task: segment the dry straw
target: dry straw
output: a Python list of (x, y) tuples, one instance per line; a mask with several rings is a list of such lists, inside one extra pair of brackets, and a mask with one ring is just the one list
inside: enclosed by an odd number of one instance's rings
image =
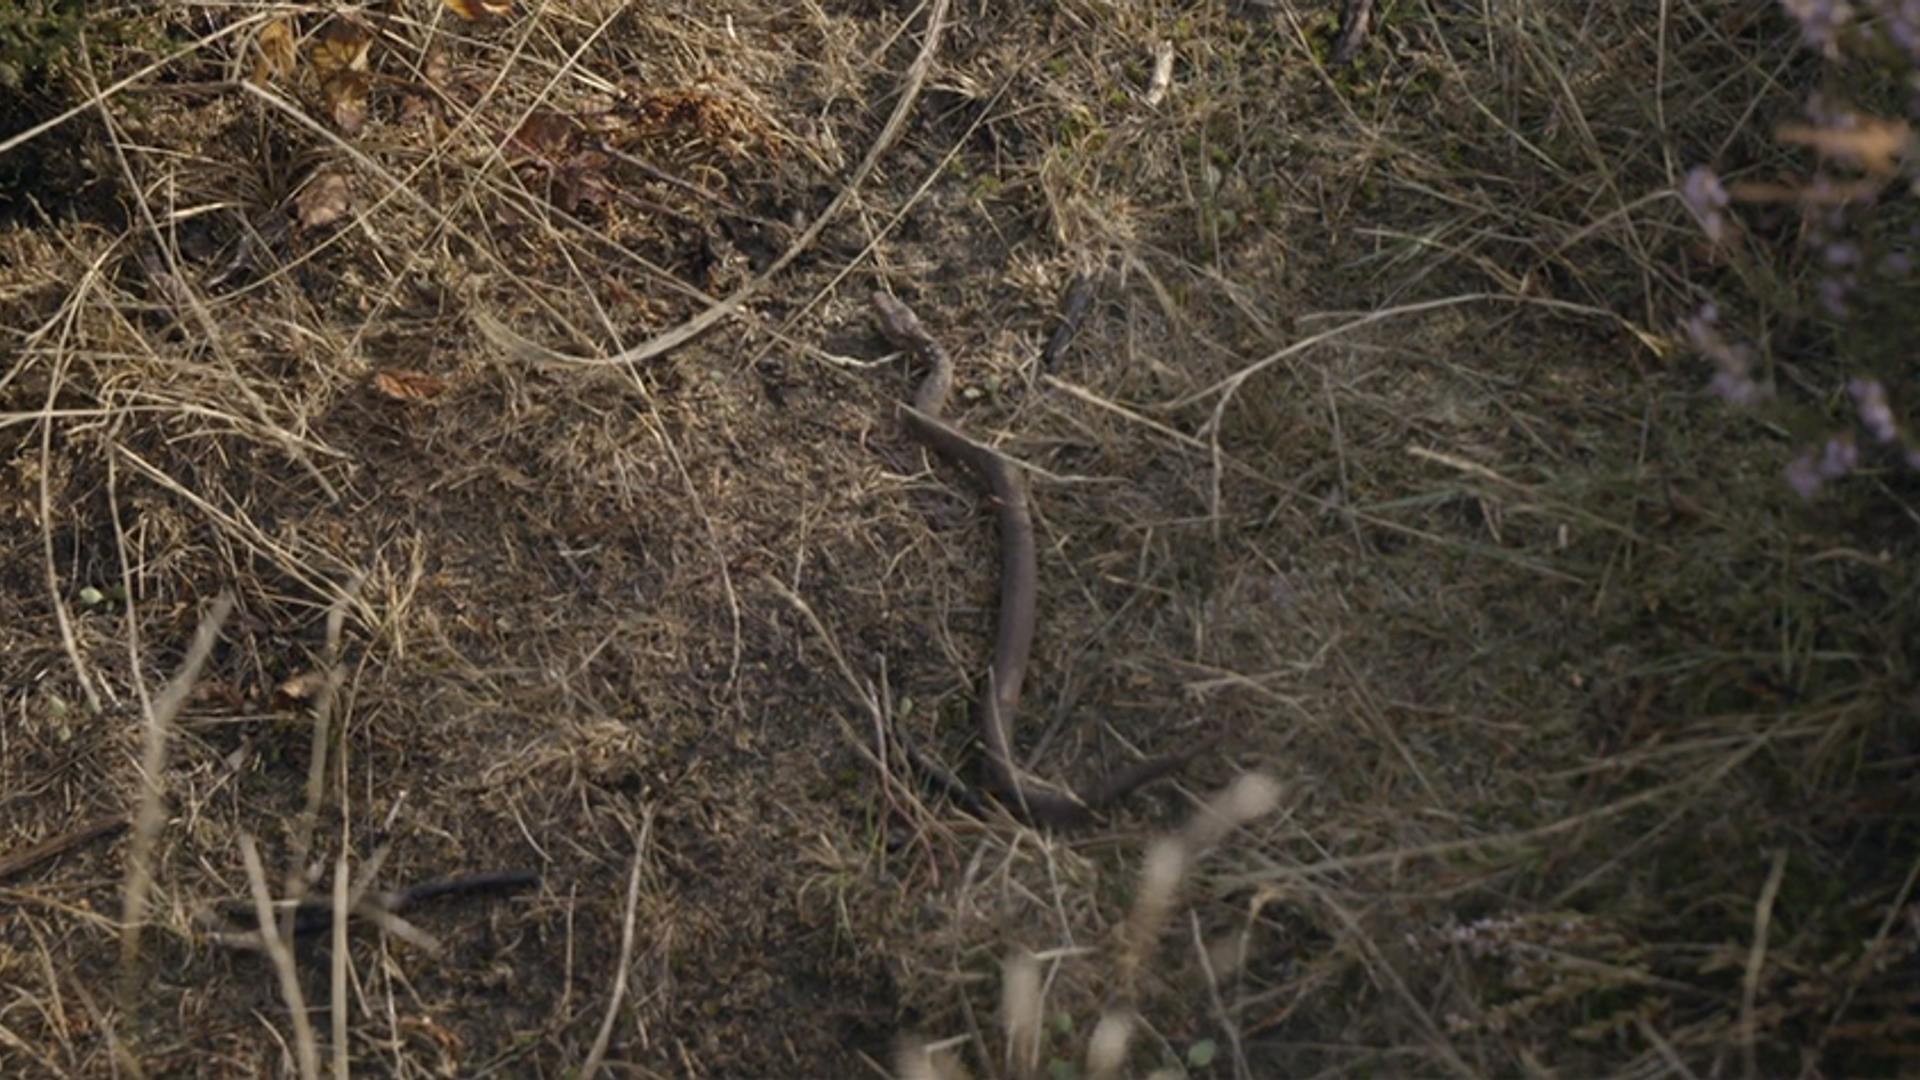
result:
[[(1121, 1077), (1139, 1023), (1133, 1008), (1141, 974), (1149, 968), (1171, 915), (1179, 905), (1182, 889), (1203, 857), (1238, 830), (1275, 810), (1283, 792), (1277, 781), (1260, 774), (1244, 774), (1200, 807), (1179, 832), (1150, 840), (1144, 856), (1135, 900), (1122, 926), (1113, 961), (1112, 1002), (1095, 1023), (1086, 1041), (1084, 1074), (1093, 1080)], [(1000, 1008), (1002, 1032), (1005, 1041), (1004, 1076), (1025, 1080), (1052, 1072), (1044, 1058), (1045, 995), (1040, 961), (1031, 950), (1016, 948), (1003, 964)], [(969, 1074), (947, 1047), (930, 1045), (917, 1037), (907, 1037), (896, 1046), (895, 1072), (899, 1080), (953, 1080)]]

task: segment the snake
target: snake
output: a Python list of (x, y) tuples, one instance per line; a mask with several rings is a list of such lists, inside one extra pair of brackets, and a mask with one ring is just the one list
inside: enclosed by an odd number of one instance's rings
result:
[[(1088, 825), (1108, 806), (1146, 784), (1178, 771), (1212, 745), (1209, 740), (1182, 752), (1147, 759), (1114, 771), (1075, 792), (1026, 777), (1016, 760), (1013, 744), (1014, 723), (1034, 638), (1038, 603), (1038, 573), (1034, 525), (1024, 476), (1009, 459), (971, 438), (944, 417), (954, 383), (954, 360), (906, 303), (885, 292), (874, 291), (870, 300), (879, 332), (895, 346), (921, 362), (928, 369), (910, 398), (897, 408), (908, 435), (939, 456), (972, 471), (987, 485), (995, 505), (999, 536), (999, 598), (989, 675), (974, 701), (975, 720), (984, 750), (986, 776), (997, 799), (1012, 812), (1041, 827), (1063, 829)], [(919, 766), (971, 804), (980, 804), (961, 782), (921, 759), (911, 743), (902, 743)]]
[[(369, 891), (362, 895), (349, 914), (349, 919), (357, 919), (369, 912), (396, 915), (426, 902), (443, 898), (481, 894), (505, 894), (539, 886), (540, 873), (528, 870), (501, 870), (432, 879), (398, 891)], [(305, 938), (329, 930), (335, 921), (334, 908), (330, 897), (312, 896), (299, 902), (293, 911), (292, 930), (296, 938)], [(215, 943), (236, 947), (251, 947), (259, 941), (256, 931), (228, 931), (215, 929), (210, 934)], [(243, 903), (226, 905), (226, 913), (236, 924), (251, 915), (251, 908)]]

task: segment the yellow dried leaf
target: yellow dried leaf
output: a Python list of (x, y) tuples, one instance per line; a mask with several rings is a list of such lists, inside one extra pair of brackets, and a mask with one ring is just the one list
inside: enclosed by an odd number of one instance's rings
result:
[(390, 398), (403, 401), (424, 401), (433, 399), (446, 391), (450, 387), (446, 381), (424, 373), (407, 369), (385, 369), (374, 373), (371, 381), (376, 390)]
[(323, 84), (344, 72), (367, 72), (369, 68), (369, 54), (373, 34), (363, 25), (345, 18), (334, 18), (321, 30), (311, 50), (310, 62)]
[(254, 82), (263, 84), (277, 78), (290, 77), (295, 70), (297, 58), (294, 36), (290, 25), (285, 19), (277, 19), (267, 23), (260, 31), (256, 40), (256, 47), (259, 53), (253, 75)]
[(307, 670), (291, 676), (274, 689), (272, 696), (272, 707), (277, 711), (287, 711), (311, 703), (326, 686), (327, 678), (324, 672)]
[(566, 115), (548, 110), (534, 110), (512, 135), (512, 142), (527, 153), (552, 161), (564, 160), (574, 152), (580, 131), (579, 125)]
[(512, 0), (443, 0), (446, 7), (460, 17), (472, 21), (485, 21), (496, 18), (503, 19), (511, 14)]

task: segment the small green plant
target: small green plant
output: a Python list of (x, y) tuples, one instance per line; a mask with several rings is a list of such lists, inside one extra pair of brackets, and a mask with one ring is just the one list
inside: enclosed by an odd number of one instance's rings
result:
[(65, 61), (80, 43), (82, 26), (87, 17), (87, 6), (80, 0), (14, 0), (0, 7), (0, 87), (14, 91), (42, 77)]

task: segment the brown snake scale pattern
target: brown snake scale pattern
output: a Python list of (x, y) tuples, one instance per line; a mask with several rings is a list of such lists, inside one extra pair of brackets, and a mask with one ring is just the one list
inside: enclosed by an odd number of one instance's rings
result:
[[(1000, 590), (989, 678), (975, 700), (976, 723), (984, 746), (988, 779), (997, 797), (1013, 812), (1045, 828), (1066, 828), (1088, 824), (1100, 810), (1139, 787), (1178, 770), (1211, 745), (1211, 740), (1182, 752), (1148, 759), (1115, 771), (1075, 794), (1025, 778), (1014, 756), (1012, 731), (1035, 631), (1038, 580), (1035, 536), (1024, 477), (1007, 459), (961, 432), (942, 417), (954, 383), (953, 360), (907, 305), (887, 293), (874, 292), (871, 301), (880, 330), (892, 343), (922, 361), (929, 369), (908, 404), (899, 409), (907, 433), (942, 457), (972, 469), (988, 485), (996, 505), (1000, 540)], [(958, 781), (932, 768), (943, 784), (965, 791)]]

